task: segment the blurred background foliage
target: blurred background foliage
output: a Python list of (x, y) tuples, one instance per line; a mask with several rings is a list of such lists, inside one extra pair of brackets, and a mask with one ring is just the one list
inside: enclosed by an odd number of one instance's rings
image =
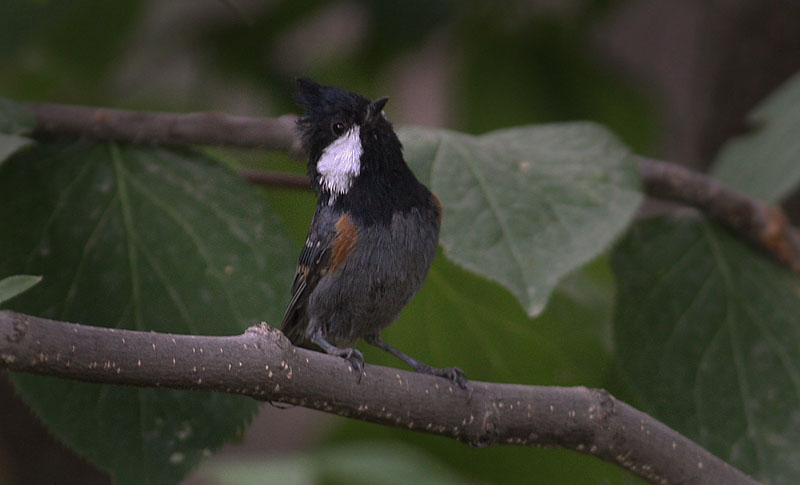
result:
[[(757, 1), (713, 2), (596, 0), (408, 1), (313, 1), (197, 0), (192, 2), (57, 0), (20, 0), (0, 3), (0, 96), (23, 100), (178, 112), (208, 110), (271, 117), (296, 110), (292, 100), (295, 77), (307, 76), (371, 96), (390, 95), (387, 113), (395, 123), (441, 126), (474, 134), (521, 124), (586, 119), (605, 124), (637, 152), (704, 167), (723, 139), (740, 130), (744, 112), (798, 67), (800, 31), (783, 19), (792, 13)], [(427, 286), (385, 338), (433, 365), (462, 365), (471, 377), (512, 383), (602, 386), (633, 405), (637, 402), (616, 367), (610, 329), (614, 286), (607, 261), (603, 258), (564, 280), (544, 314), (531, 321), (508, 292), (438, 257)], [(450, 440), (331, 417), (303, 409), (278, 410), (265, 406), (240, 443), (231, 444), (189, 477), (189, 483), (365, 483), (397, 477), (427, 476), (442, 483), (457, 480), (493, 483), (634, 483), (638, 480), (610, 465), (572, 452), (498, 447), (477, 451)], [(108, 483), (108, 477), (54, 443), (6, 388), (0, 395), (0, 483), (48, 483), (53, 476), (70, 476), (82, 483)], [(315, 203), (311, 193), (266, 188), (262, 191), (300, 247)], [(303, 172), (305, 167), (279, 154), (216, 148), (208, 152), (234, 166)], [(486, 333), (486, 348), (468, 349), (448, 344), (466, 331)], [(369, 466), (342, 468), (341, 463), (359, 463), (365, 454), (392, 474), (377, 475)], [(398, 365), (384, 354), (365, 349), (368, 362)], [(424, 340), (414, 321), (446, 321), (442, 328), (426, 328)], [(489, 301), (503, 313), (480, 313), (480, 301)], [(461, 281), (455, 289), (435, 282)], [(458, 325), (460, 319), (470, 320), (468, 328)], [(743, 52), (751, 62), (742, 68)]]

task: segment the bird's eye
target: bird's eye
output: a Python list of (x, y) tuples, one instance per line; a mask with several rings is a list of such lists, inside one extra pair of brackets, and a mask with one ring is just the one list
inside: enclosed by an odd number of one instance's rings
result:
[(338, 137), (338, 136), (342, 135), (345, 131), (345, 127), (344, 123), (340, 122), (334, 122), (332, 125), (332, 131), (334, 135)]

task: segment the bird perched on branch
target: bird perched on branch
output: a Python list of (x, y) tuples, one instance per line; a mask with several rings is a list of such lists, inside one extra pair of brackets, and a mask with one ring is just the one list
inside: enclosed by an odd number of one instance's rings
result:
[(380, 332), (392, 323), (422, 285), (436, 253), (442, 210), (439, 200), (415, 177), (403, 159), (401, 143), (382, 111), (388, 97), (371, 101), (357, 94), (300, 78), (297, 100), (306, 113), (297, 122), (308, 157), (308, 173), (318, 201), (291, 290), (292, 296), (282, 323), (282, 331), (295, 344), (316, 346), (326, 352), (346, 359), (361, 378), (364, 356), (353, 347), (360, 338), (396, 356), (418, 372), (445, 377), (466, 389), (469, 383), (459, 368), (436, 369), (420, 362), (383, 341)]

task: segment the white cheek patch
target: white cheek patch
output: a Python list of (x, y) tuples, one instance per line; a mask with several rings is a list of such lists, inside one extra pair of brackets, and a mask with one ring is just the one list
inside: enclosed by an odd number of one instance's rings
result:
[(336, 196), (348, 192), (353, 180), (360, 172), (360, 159), (363, 152), (360, 137), (360, 125), (354, 125), (351, 129), (334, 141), (324, 149), (317, 164), (317, 170), (320, 176), (322, 186), (331, 193), (331, 203)]

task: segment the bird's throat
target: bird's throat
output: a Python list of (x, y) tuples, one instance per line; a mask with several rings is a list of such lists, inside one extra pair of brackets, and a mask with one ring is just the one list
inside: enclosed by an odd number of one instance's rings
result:
[(363, 152), (360, 134), (360, 125), (355, 125), (343, 134), (324, 149), (317, 163), (316, 170), (318, 174), (320, 186), (323, 192), (330, 194), (331, 203), (337, 197), (347, 192), (352, 185), (354, 178), (358, 176), (361, 170), (361, 156)]

